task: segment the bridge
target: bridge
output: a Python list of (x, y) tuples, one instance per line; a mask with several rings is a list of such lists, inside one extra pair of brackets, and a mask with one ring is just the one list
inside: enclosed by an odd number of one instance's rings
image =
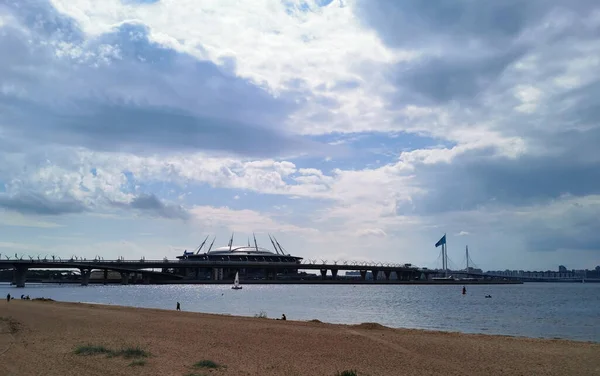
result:
[[(12, 259), (0, 260), (0, 269), (14, 269), (13, 282), (16, 287), (24, 287), (28, 269), (78, 269), (81, 274), (81, 285), (88, 285), (92, 270), (103, 270), (105, 284), (108, 271), (115, 271), (121, 273), (121, 284), (129, 284), (131, 274), (141, 274), (145, 283), (150, 283), (151, 276), (181, 280), (190, 274), (198, 279), (200, 270), (211, 270), (211, 279), (218, 279), (223, 270), (236, 271), (251, 269), (257, 270), (264, 269), (264, 278), (270, 280), (276, 280), (279, 272), (296, 272), (300, 270), (319, 270), (322, 279), (326, 279), (327, 273), (330, 272), (332, 279), (336, 279), (339, 271), (359, 271), (361, 279), (365, 281), (368, 270), (373, 274), (373, 280), (377, 280), (381, 272), (388, 282), (394, 274), (396, 280), (403, 281), (418, 280), (427, 277), (431, 271), (406, 264), (367, 262), (350, 262), (346, 261), (329, 263), (325, 260), (321, 263), (307, 261), (302, 263), (288, 262), (238, 261), (210, 261), (170, 260), (166, 258), (162, 260), (127, 260), (123, 259), (111, 260), (96, 259), (92, 260), (78, 259), (35, 259), (30, 257), (30, 259)], [(158, 272), (152, 269), (162, 269)], [(172, 269), (174, 272), (165, 272)]]

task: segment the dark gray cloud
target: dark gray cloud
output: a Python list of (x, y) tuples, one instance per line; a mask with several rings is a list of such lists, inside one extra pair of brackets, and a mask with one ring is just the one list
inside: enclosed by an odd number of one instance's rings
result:
[(600, 208), (596, 205), (590, 206), (574, 203), (571, 208), (567, 209), (560, 218), (560, 222), (545, 219), (531, 221), (518, 229), (518, 232), (527, 234), (525, 236), (528, 249), (534, 251), (553, 251), (559, 249), (594, 251), (600, 251), (600, 233), (597, 228), (600, 228)]
[(135, 24), (124, 24), (112, 33), (84, 42), (76, 23), (40, 2), (35, 9), (32, 5), (3, 7), (2, 11), (10, 13), (32, 33), (26, 34), (18, 27), (5, 26), (0, 41), (0, 51), (4, 57), (0, 63), (0, 125), (5, 135), (24, 141), (33, 136), (36, 142), (49, 142), (101, 150), (160, 151), (212, 150), (257, 157), (324, 152), (326, 146), (283, 131), (281, 125), (296, 107), (295, 98), (282, 96), (276, 99), (263, 90), (231, 74), (231, 64), (221, 67), (157, 45), (148, 40), (146, 27)]
[(406, 90), (400, 94), (400, 98), (410, 102), (423, 103), (429, 101), (444, 103), (450, 101), (472, 100), (483, 90), (493, 83), (504, 70), (517, 59), (523, 56), (526, 50), (523, 46), (487, 55), (469, 55), (453, 57), (441, 57), (425, 58), (412, 65), (397, 70), (395, 80), (397, 85)]
[(39, 193), (31, 192), (27, 193), (19, 193), (15, 195), (9, 195), (5, 193), (0, 193), (0, 208), (24, 214), (35, 215), (58, 215), (80, 213), (87, 211), (87, 207), (81, 202), (71, 197), (67, 197), (55, 199)]
[[(588, 30), (581, 24), (573, 25), (565, 35), (560, 25), (549, 24), (536, 31), (549, 16), (571, 14), (575, 21), (590, 14), (600, 4), (591, 0), (582, 0), (567, 2), (556, 0), (534, 0), (530, 1), (512, 0), (494, 2), (465, 0), (452, 1), (446, 0), (422, 1), (364, 0), (359, 2), (356, 14), (367, 25), (376, 30), (386, 44), (390, 46), (420, 51), (421, 57), (408, 63), (404, 63), (391, 70), (390, 80), (396, 83), (399, 90), (391, 102), (414, 103), (446, 103), (452, 101), (473, 100), (493, 83), (513, 64), (542, 43), (567, 38), (574, 35), (591, 40), (600, 37), (600, 30)], [(561, 54), (560, 50), (555, 50), (553, 54)]]
[(597, 152), (597, 146), (600, 141), (600, 123), (594, 128), (578, 130), (574, 129), (550, 133), (531, 130), (532, 143), (529, 147), (540, 150), (540, 154), (524, 154), (513, 157), (499, 157), (495, 148), (477, 149), (458, 155), (451, 163), (435, 164), (417, 163), (415, 175), (419, 184), (427, 188), (426, 195), (413, 198), (412, 206), (399, 208), (399, 212), (404, 213), (413, 212), (426, 215), (450, 211), (472, 210), (488, 206), (524, 206), (547, 203), (566, 195), (581, 197), (600, 194), (600, 156)]
[[(588, 15), (590, 10), (599, 5), (595, 0), (576, 0), (567, 2), (560, 0), (516, 0), (494, 1), (460, 0), (434, 0), (425, 2), (417, 0), (398, 1), (394, 0), (359, 0), (356, 15), (367, 25), (375, 29), (386, 43), (395, 46), (423, 46), (424, 43), (435, 44), (446, 42), (471, 41), (494, 41), (497, 46), (503, 43), (510, 43), (524, 31), (542, 20), (553, 11), (563, 12), (572, 11), (579, 15)], [(461, 48), (468, 47), (458, 45), (453, 47)]]
[(268, 130), (258, 126), (224, 119), (197, 116), (173, 109), (142, 106), (135, 104), (123, 104), (101, 105), (96, 102), (76, 102), (77, 110), (67, 113), (61, 113), (53, 108), (13, 101), (14, 105), (4, 113), (3, 120), (20, 125), (5, 130), (6, 135), (26, 141), (40, 143), (51, 143), (74, 146), (80, 146), (99, 151), (108, 151), (131, 152), (135, 154), (181, 152), (203, 150), (238, 154), (246, 156), (259, 157), (300, 153), (310, 150), (317, 150), (322, 147), (315, 142), (298, 137)]
[(190, 218), (190, 215), (188, 211), (180, 205), (170, 203), (166, 203), (157, 198), (154, 194), (143, 194), (136, 196), (130, 203), (114, 202), (110, 202), (113, 206), (124, 209), (132, 209), (151, 216), (160, 217), (168, 219), (177, 219), (186, 220)]
[(590, 163), (573, 164), (561, 157), (547, 158), (527, 156), (515, 159), (492, 157), (491, 152), (487, 155), (478, 152), (458, 157), (452, 164), (442, 165), (420, 166), (417, 175), (420, 184), (427, 186), (427, 194), (413, 200), (414, 209), (417, 214), (432, 214), (450, 211), (473, 210), (482, 207), (504, 205), (515, 206), (547, 203), (564, 195), (582, 196), (600, 194), (600, 163)]

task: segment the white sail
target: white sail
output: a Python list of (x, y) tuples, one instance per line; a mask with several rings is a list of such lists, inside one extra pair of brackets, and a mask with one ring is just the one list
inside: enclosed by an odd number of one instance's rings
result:
[(234, 281), (234, 286), (233, 284), (232, 289), (242, 289), (242, 288), (239, 284), (239, 272), (236, 272), (235, 278)]

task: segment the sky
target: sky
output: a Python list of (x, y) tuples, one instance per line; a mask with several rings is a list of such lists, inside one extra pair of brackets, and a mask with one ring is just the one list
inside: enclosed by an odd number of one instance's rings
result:
[(543, 270), (593, 268), (600, 263), (600, 4), (597, 0), (515, 0), (495, 1), (455, 0), (33, 0), (0, 0), (0, 251), (1, 255), (122, 258), (172, 258), (198, 246), (207, 235), (216, 236), (215, 246), (226, 246), (233, 231), (236, 244), (245, 244), (254, 232), (260, 245), (270, 247), (267, 233), (273, 234), (289, 253), (311, 260), (349, 260), (406, 263), (441, 268), (440, 249), (433, 245), (446, 233), (451, 268), (465, 268), (465, 245), (475, 265), (486, 270), (522, 269)]

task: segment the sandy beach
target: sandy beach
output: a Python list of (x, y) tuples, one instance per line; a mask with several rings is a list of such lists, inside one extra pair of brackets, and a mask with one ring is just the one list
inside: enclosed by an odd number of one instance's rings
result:
[[(355, 370), (358, 375), (600, 375), (600, 344), (559, 340), (547, 340), (386, 328), (368, 324), (354, 326), (294, 321), (291, 317), (286, 321), (148, 309), (69, 303), (13, 300), (9, 303), (4, 300), (0, 303), (0, 376), (60, 375), (278, 375), (336, 375), (345, 370)], [(86, 344), (113, 351), (138, 347), (150, 356), (130, 359), (116, 354), (77, 355), (75, 349), (86, 349)], [(195, 363), (202, 361), (206, 364), (216, 363), (218, 368), (194, 367)]]

